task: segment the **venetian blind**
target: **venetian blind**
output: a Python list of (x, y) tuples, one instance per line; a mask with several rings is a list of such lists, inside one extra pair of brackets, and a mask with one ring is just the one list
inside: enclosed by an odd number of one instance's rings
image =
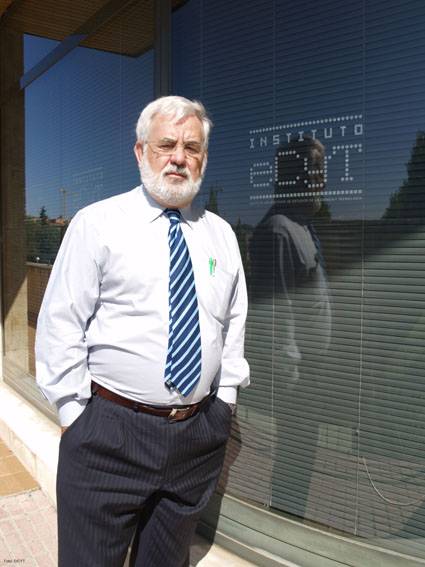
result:
[(201, 199), (233, 225), (241, 247), (250, 295), (246, 350), (252, 372), (252, 385), (240, 394), (239, 414), (235, 422), (220, 490), (279, 513), (285, 513), (376, 542), (385, 537), (385, 546), (419, 557), (425, 557), (421, 439), (424, 433), (423, 390), (424, 297), (422, 288), (424, 264), (423, 193), (425, 168), (424, 105), (424, 40), (425, 5), (416, 1), (293, 2), (205, 2), (191, 0), (173, 15), (173, 91), (204, 101), (215, 123), (210, 148), (209, 164)]

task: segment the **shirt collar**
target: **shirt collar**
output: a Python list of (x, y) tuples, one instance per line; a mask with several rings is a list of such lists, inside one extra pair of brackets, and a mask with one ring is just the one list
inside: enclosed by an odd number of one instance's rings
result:
[(163, 207), (152, 198), (146, 190), (142, 183), (137, 189), (138, 194), (142, 203), (141, 219), (148, 223), (152, 222), (157, 219), (161, 215), (163, 211)]
[[(142, 184), (137, 189), (143, 204), (142, 212), (141, 216), (144, 221), (149, 223), (154, 221), (162, 215), (164, 208), (151, 197)], [(202, 216), (203, 212), (197, 207), (191, 204), (186, 207), (179, 209), (183, 220), (189, 227), (193, 228), (194, 223)]]
[(198, 211), (197, 207), (193, 206), (193, 204), (191, 204), (186, 207), (180, 209), (181, 215), (183, 219), (190, 228), (193, 228), (194, 224), (199, 218), (199, 217), (203, 215)]

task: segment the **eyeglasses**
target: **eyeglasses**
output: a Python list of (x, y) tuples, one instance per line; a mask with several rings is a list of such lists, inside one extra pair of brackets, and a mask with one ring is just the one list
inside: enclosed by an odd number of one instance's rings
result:
[(201, 155), (204, 149), (202, 144), (195, 142), (189, 142), (180, 144), (173, 140), (166, 139), (155, 142), (146, 141), (146, 142), (151, 148), (157, 154), (165, 156), (169, 156), (175, 153), (178, 149), (181, 146), (186, 157), (189, 158), (199, 158)]

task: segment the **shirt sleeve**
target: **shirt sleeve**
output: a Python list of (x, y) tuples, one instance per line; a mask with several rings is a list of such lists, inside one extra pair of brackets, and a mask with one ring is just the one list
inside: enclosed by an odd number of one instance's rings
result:
[(91, 378), (88, 370), (87, 359), (88, 352), (85, 337), (85, 333), (90, 319), (95, 312), (100, 293), (101, 276), (97, 230), (87, 222), (84, 211), (80, 211), (71, 221), (60, 248), (51, 273), (38, 318), (35, 347), (36, 359), (36, 381), (46, 399), (57, 406), (61, 425), (66, 427), (82, 413), (91, 395)]
[(219, 374), (219, 386), (217, 396), (227, 403), (236, 403), (238, 387), (245, 387), (249, 385), (249, 366), (247, 361), (244, 356), (245, 325), (247, 313), (247, 292), (244, 272), (236, 237), (232, 231), (233, 245), (235, 249), (236, 264), (238, 267), (233, 289), (224, 331), (224, 342), (222, 356), (221, 368)]

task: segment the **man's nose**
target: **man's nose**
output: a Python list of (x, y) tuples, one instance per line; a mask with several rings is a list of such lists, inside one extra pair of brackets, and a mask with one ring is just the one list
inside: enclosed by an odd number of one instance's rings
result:
[(184, 149), (182, 145), (181, 144), (177, 144), (173, 152), (170, 157), (170, 161), (173, 163), (180, 165), (185, 164), (186, 160), (186, 157)]

